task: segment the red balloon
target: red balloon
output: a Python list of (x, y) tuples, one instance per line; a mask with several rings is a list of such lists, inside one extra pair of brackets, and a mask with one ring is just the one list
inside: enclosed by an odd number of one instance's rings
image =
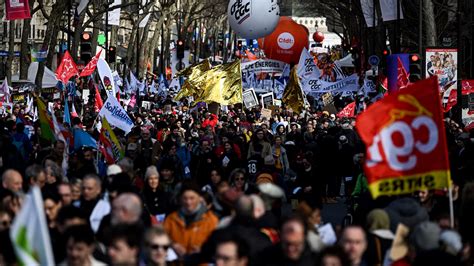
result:
[(307, 27), (302, 24), (298, 24), (302, 27), (303, 27), (303, 28), (305, 31), (308, 37), (309, 35), (309, 31)]
[(325, 37), (324, 34), (321, 32), (315, 32), (313, 35), (313, 40), (318, 43), (324, 42), (323, 41)]
[(309, 46), (308, 35), (303, 26), (297, 23), (288, 17), (280, 17), (279, 23), (273, 32), (262, 39), (258, 40), (259, 47), (263, 49), (268, 58), (277, 60), (292, 64), (297, 64), (301, 53), (304, 48)]

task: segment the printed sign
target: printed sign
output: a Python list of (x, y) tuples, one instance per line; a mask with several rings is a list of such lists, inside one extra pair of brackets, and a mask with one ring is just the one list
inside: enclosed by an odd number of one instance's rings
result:
[(242, 94), (244, 106), (248, 109), (250, 109), (258, 105), (259, 105), (258, 102), (255, 92), (253, 88), (245, 90)]

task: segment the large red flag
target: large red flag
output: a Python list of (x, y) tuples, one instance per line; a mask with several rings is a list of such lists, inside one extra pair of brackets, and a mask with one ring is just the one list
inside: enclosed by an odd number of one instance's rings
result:
[(57, 78), (65, 84), (67, 84), (68, 80), (79, 73), (77, 67), (68, 51), (66, 51), (63, 57), (61, 62), (56, 71), (56, 74)]
[(81, 77), (85, 76), (89, 76), (90, 75), (95, 71), (97, 64), (99, 58), (102, 51), (101, 49), (91, 60), (84, 68), (81, 72), (80, 75)]
[(355, 115), (355, 101), (354, 101), (345, 106), (337, 115), (339, 118), (346, 117), (354, 117)]
[(97, 84), (95, 84), (95, 111), (98, 112), (100, 111), (103, 105), (103, 101), (100, 95), (100, 94)]
[(411, 193), (418, 190), (444, 188), (449, 186), (450, 175), (446, 139), (443, 121), (443, 114), (439, 94), (438, 81), (435, 76), (409, 85), (404, 89), (387, 96), (382, 100), (375, 103), (357, 117), (357, 129), (367, 148), (367, 152), (364, 169), (373, 198), (383, 195), (395, 195)]
[(26, 19), (31, 18), (28, 0), (7, 0), (5, 1), (6, 9), (6, 20)]

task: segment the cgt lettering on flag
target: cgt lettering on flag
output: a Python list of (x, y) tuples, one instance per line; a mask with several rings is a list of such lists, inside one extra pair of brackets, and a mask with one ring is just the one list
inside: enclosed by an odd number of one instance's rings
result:
[(374, 198), (383, 195), (396, 195), (412, 193), (419, 190), (430, 189), (440, 189), (448, 187), (450, 178), (449, 165), (441, 105), (437, 85), (437, 77), (412, 84), (374, 104), (357, 118), (357, 128), (367, 148), (364, 170), (368, 180), (370, 190)]

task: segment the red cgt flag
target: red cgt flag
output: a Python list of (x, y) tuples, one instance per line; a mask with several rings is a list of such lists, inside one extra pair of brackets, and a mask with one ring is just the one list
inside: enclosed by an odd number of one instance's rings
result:
[(81, 72), (80, 75), (80, 77), (89, 76), (95, 71), (97, 64), (99, 58), (102, 51), (101, 49), (91, 60), (84, 68)]
[(374, 198), (384, 195), (395, 195), (411, 193), (418, 190), (444, 188), (449, 186), (450, 175), (446, 139), (443, 121), (443, 114), (439, 95), (438, 82), (436, 77), (409, 84), (405, 89), (389, 95), (382, 100), (374, 104), (357, 118), (357, 129), (367, 148), (367, 153), (364, 168), (368, 181), (370, 190)]
[(355, 101), (351, 103), (350, 103), (343, 108), (337, 115), (339, 118), (346, 117), (355, 117)]
[(77, 67), (68, 51), (66, 51), (63, 57), (61, 62), (56, 71), (56, 74), (57, 78), (65, 84), (67, 84), (68, 80), (79, 73)]
[(406, 70), (400, 58), (401, 57), (397, 57), (398, 62), (397, 65), (397, 76), (398, 74), (397, 81), (397, 87), (400, 89), (404, 89), (409, 83), (409, 78)]
[(26, 19), (31, 18), (29, 5), (28, 0), (7, 0), (5, 1), (6, 9), (6, 20)]

